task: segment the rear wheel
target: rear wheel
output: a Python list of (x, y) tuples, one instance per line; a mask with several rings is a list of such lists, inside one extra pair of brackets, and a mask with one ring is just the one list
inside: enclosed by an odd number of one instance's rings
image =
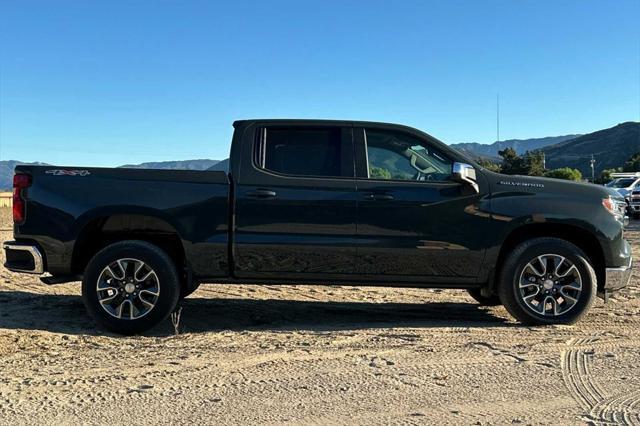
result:
[(521, 243), (507, 257), (503, 265), (498, 286), (498, 294), (505, 307), (512, 315), (523, 323), (535, 325), (575, 323), (586, 314), (595, 300), (597, 285), (596, 274), (587, 257), (578, 247), (567, 241), (555, 238), (538, 238)]
[(498, 306), (502, 304), (500, 299), (498, 295), (494, 294), (490, 296), (486, 296), (482, 295), (481, 290), (482, 289), (475, 288), (469, 289), (467, 291), (471, 297), (477, 301), (481, 306)]
[(82, 286), (83, 301), (88, 312), (99, 324), (112, 331), (122, 334), (135, 334), (151, 328), (163, 320), (175, 309), (180, 292), (180, 285), (175, 266), (167, 254), (156, 246), (146, 242), (131, 240), (109, 245), (94, 256), (85, 269)]

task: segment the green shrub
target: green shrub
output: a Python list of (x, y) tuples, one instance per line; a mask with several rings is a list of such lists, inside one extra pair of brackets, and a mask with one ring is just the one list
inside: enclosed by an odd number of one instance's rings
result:
[(582, 175), (579, 170), (567, 167), (563, 167), (565, 168), (560, 168), (546, 171), (544, 174), (545, 177), (560, 179), (576, 181), (582, 180)]

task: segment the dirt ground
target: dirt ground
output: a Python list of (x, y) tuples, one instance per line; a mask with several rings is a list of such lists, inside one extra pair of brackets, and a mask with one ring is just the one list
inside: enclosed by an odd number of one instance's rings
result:
[[(174, 335), (170, 320), (143, 336), (125, 338), (112, 335), (95, 326), (85, 313), (76, 283), (47, 287), (32, 276), (13, 274), (0, 267), (0, 424), (139, 424), (144, 423), (291, 424), (640, 424), (640, 277), (636, 271), (631, 285), (605, 305), (599, 298), (587, 319), (574, 326), (527, 328), (514, 322), (503, 308), (480, 308), (464, 292), (370, 287), (253, 286), (205, 285), (183, 303), (180, 335)], [(640, 223), (634, 223), (627, 235), (640, 257)], [(2, 241), (12, 237), (6, 210), (0, 225)]]

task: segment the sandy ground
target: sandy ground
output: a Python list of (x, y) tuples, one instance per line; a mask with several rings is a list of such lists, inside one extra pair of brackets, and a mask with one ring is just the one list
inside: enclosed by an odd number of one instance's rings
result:
[[(0, 267), (0, 424), (103, 424), (175, 423), (410, 424), (640, 424), (640, 297), (640, 277), (635, 272), (632, 284), (606, 305), (599, 299), (590, 315), (576, 326), (536, 328), (521, 326), (511, 320), (503, 308), (479, 308), (464, 292), (366, 287), (254, 286), (206, 285), (183, 303), (180, 335), (174, 335), (170, 320), (143, 336), (122, 338), (97, 328), (84, 312), (77, 283), (47, 287), (34, 277), (10, 273)], [(640, 258), (640, 224), (636, 222), (627, 234)], [(11, 238), (5, 213), (0, 238)]]

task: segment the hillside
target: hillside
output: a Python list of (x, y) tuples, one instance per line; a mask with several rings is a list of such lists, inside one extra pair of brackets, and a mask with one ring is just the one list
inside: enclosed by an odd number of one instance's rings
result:
[[(118, 167), (125, 168), (148, 169), (162, 169), (166, 170), (170, 169), (179, 170), (225, 170), (228, 165), (228, 159), (223, 161), (207, 159), (197, 159), (193, 160), (174, 161), (156, 162), (149, 162), (138, 164), (129, 164)], [(12, 182), (15, 166), (20, 164), (43, 165), (49, 165), (46, 163), (37, 162), (31, 163), (14, 160), (5, 160), (0, 162), (0, 190), (10, 190), (12, 186)]]
[(540, 138), (524, 139), (513, 139), (495, 142), (491, 144), (469, 143), (461, 143), (451, 144), (450, 146), (473, 157), (490, 158), (499, 158), (498, 151), (503, 150), (508, 147), (513, 148), (519, 154), (523, 154), (524, 152), (538, 149), (570, 140), (580, 136), (581, 135), (566, 135), (564, 136), (556, 136)]
[(48, 165), (45, 163), (37, 162), (31, 163), (13, 160), (6, 160), (4, 161), (0, 161), (0, 190), (4, 190), (11, 189), (14, 171), (14, 168), (18, 165)]
[(147, 162), (139, 164), (129, 164), (118, 167), (122, 168), (149, 169), (161, 169), (184, 170), (206, 170), (220, 162), (218, 160), (204, 159), (196, 159), (194, 160), (173, 161), (155, 162)]
[(207, 169), (207, 170), (212, 171), (223, 171), (228, 172), (229, 166), (229, 160), (228, 158), (218, 162), (212, 166)]
[(546, 156), (546, 165), (548, 169), (563, 167), (570, 167), (578, 169), (586, 176), (591, 176), (590, 161), (592, 153), (596, 161), (595, 166), (595, 175), (598, 176), (602, 170), (621, 166), (633, 154), (640, 151), (640, 122), (625, 122), (611, 128), (598, 131), (550, 146), (543, 148)]

